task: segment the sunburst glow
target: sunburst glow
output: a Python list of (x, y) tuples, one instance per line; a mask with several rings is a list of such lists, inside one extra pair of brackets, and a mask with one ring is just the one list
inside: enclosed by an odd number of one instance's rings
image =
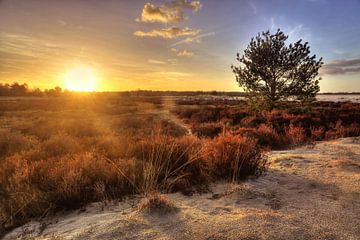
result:
[(92, 70), (92, 69), (84, 67), (79, 67), (70, 70), (65, 74), (64, 81), (65, 88), (71, 91), (89, 92), (94, 91), (95, 91), (96, 87), (96, 77)]

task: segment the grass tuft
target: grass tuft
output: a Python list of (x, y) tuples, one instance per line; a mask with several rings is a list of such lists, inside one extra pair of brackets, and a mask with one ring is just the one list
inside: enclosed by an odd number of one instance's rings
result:
[(156, 214), (161, 215), (177, 213), (179, 209), (172, 200), (170, 200), (167, 196), (159, 194), (160, 193), (154, 192), (149, 194), (139, 203), (138, 208), (139, 212), (144, 212), (152, 215)]

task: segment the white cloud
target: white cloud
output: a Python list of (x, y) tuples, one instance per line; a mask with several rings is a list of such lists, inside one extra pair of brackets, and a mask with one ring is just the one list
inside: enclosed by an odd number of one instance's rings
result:
[(187, 9), (191, 10), (195, 12), (199, 11), (202, 7), (201, 1), (178, 0), (172, 0), (174, 1), (164, 3), (164, 4), (157, 5), (150, 3), (146, 3), (143, 8), (142, 12), (141, 17), (138, 21), (147, 22), (152, 22), (173, 23), (177, 23), (185, 20), (184, 14), (184, 10)]

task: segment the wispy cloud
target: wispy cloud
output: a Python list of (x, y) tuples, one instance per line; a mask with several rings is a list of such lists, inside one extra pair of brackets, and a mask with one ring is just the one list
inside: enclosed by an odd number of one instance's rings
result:
[(175, 81), (183, 79), (185, 79), (188, 77), (192, 76), (192, 74), (186, 72), (170, 71), (159, 71), (157, 72), (149, 72), (144, 74), (144, 77), (148, 79), (152, 79), (161, 81), (166, 80), (170, 80)]
[(161, 65), (166, 64), (166, 62), (158, 60), (152, 59), (148, 59), (148, 62), (152, 64), (160, 64)]
[(138, 31), (134, 32), (134, 35), (140, 37), (161, 37), (167, 39), (171, 39), (176, 38), (182, 36), (193, 36), (197, 35), (200, 31), (200, 30), (188, 28), (188, 27), (183, 28), (175, 27), (169, 27), (171, 28), (155, 29), (148, 32), (140, 31)]
[(39, 57), (44, 55), (55, 54), (60, 54), (64, 48), (61, 44), (58, 44), (44, 40), (42, 40), (32, 37), (24, 35), (15, 34), (9, 33), (0, 33), (0, 40), (2, 44), (0, 46), (0, 51), (21, 55), (29, 57)]
[(257, 15), (258, 14), (258, 10), (256, 5), (255, 4), (253, 0), (249, 0), (251, 1), (248, 1), (249, 5), (252, 10), (254, 15)]
[(325, 75), (334, 75), (350, 73), (359, 73), (360, 71), (360, 59), (353, 59), (351, 60), (336, 60), (324, 65), (320, 70), (320, 74)]
[(289, 40), (292, 41), (296, 41), (300, 39), (309, 40), (311, 37), (311, 33), (310, 35), (309, 29), (305, 28), (304, 24), (300, 23), (296, 25), (283, 24), (279, 24), (274, 17), (272, 17), (269, 19), (270, 25), (270, 30), (273, 32), (279, 29), (283, 30), (289, 36)]
[(214, 32), (210, 32), (206, 33), (200, 34), (194, 37), (188, 37), (185, 39), (177, 42), (171, 45), (171, 47), (176, 47), (174, 46), (180, 45), (186, 43), (190, 43), (195, 42), (200, 43), (203, 38), (216, 35), (216, 33)]

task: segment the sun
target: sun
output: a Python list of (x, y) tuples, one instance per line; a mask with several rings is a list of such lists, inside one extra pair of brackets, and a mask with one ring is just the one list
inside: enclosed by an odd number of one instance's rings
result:
[(71, 91), (88, 92), (90, 92), (95, 91), (96, 87), (96, 77), (92, 70), (92, 69), (85, 67), (79, 67), (71, 69), (65, 74), (64, 81), (65, 88)]

